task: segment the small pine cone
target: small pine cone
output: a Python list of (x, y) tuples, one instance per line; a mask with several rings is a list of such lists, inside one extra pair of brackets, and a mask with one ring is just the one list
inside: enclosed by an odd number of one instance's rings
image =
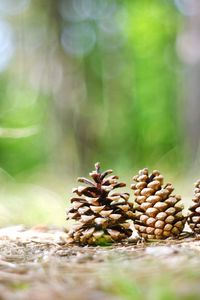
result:
[(195, 203), (189, 208), (190, 212), (190, 215), (188, 216), (188, 220), (187, 220), (189, 225), (193, 232), (200, 234), (200, 179), (195, 185), (194, 196), (192, 200)]
[(133, 179), (136, 183), (131, 185), (131, 187), (134, 191), (136, 205), (135, 210), (135, 229), (138, 231), (139, 235), (146, 239), (165, 239), (171, 236), (179, 236), (183, 229), (185, 224), (186, 219), (182, 213), (183, 207), (184, 206), (180, 205), (181, 196), (171, 195), (174, 189), (172, 185), (169, 183), (163, 186), (163, 177), (160, 172), (155, 170), (149, 175), (148, 169), (147, 168), (140, 170), (138, 175), (133, 177)]
[(91, 180), (84, 178), (78, 178), (78, 181), (88, 185), (86, 186), (80, 186), (72, 191), (78, 195), (71, 199), (72, 206), (67, 213), (67, 219), (73, 219), (79, 221), (71, 229), (69, 232), (69, 236), (68, 243), (78, 243), (84, 245), (88, 244), (91, 245), (102, 244), (121, 241), (131, 236), (132, 232), (128, 220), (132, 220), (134, 216), (132, 203), (128, 202), (129, 197), (129, 193), (111, 193), (114, 189), (126, 186), (126, 184), (118, 182), (118, 176), (110, 175), (113, 170), (108, 170), (102, 173), (100, 171), (100, 167), (99, 163), (95, 163), (95, 170), (89, 174), (93, 180)]

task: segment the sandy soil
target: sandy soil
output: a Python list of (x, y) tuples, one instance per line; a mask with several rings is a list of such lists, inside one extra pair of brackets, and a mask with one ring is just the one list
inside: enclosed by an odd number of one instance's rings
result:
[(200, 277), (200, 240), (196, 237), (184, 237), (180, 240), (148, 243), (140, 242), (134, 239), (130, 243), (113, 245), (108, 247), (88, 247), (70, 246), (65, 244), (66, 234), (63, 229), (49, 228), (42, 226), (37, 226), (31, 229), (27, 229), (23, 226), (17, 226), (0, 229), (0, 300), (11, 300), (20, 299), (39, 300), (67, 299), (98, 300), (103, 299), (107, 300), (130, 299), (162, 299), (163, 292), (169, 294), (169, 299), (199, 299), (200, 291), (199, 281)]

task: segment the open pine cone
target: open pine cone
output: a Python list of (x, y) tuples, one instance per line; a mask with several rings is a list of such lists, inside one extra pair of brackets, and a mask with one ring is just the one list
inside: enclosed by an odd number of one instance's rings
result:
[(182, 213), (183, 207), (184, 206), (180, 205), (181, 196), (171, 195), (174, 189), (172, 185), (169, 183), (163, 186), (163, 177), (160, 172), (155, 170), (149, 175), (148, 169), (146, 168), (140, 171), (139, 170), (139, 175), (133, 177), (133, 179), (136, 183), (131, 185), (131, 187), (134, 191), (136, 205), (135, 209), (136, 213), (135, 220), (135, 229), (138, 231), (139, 235), (146, 239), (163, 239), (167, 238), (171, 236), (179, 236), (183, 229), (185, 224), (186, 219)]
[(188, 223), (193, 232), (200, 234), (200, 179), (195, 185), (194, 196), (192, 200), (194, 202), (192, 206), (189, 209), (191, 213), (190, 214), (188, 217)]
[(107, 175), (111, 174), (113, 170), (108, 170), (102, 173), (100, 171), (100, 167), (99, 163), (95, 163), (95, 170), (89, 174), (93, 180), (91, 180), (84, 178), (78, 178), (78, 181), (87, 185), (76, 188), (72, 191), (78, 195), (71, 199), (72, 206), (67, 213), (67, 219), (73, 219), (78, 221), (69, 232), (69, 236), (68, 243), (91, 244), (102, 244), (116, 241), (116, 243), (131, 236), (132, 232), (130, 228), (130, 223), (126, 221), (133, 219), (134, 215), (133, 210), (133, 204), (128, 202), (129, 197), (129, 193), (113, 193), (113, 190), (117, 188), (126, 187), (125, 183), (118, 182), (118, 176), (111, 175), (107, 177)]

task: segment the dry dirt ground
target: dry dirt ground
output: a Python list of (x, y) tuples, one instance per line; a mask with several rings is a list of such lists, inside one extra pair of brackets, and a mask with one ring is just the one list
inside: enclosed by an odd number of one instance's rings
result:
[(22, 225), (18, 226), (0, 229), (0, 300), (28, 299), (33, 300), (65, 300), (77, 299), (86, 300), (113, 300), (132, 299), (141, 300), (145, 299), (152, 300), (160, 299), (165, 300), (185, 299), (189, 300), (200, 299), (200, 240), (198, 236), (194, 237), (185, 235), (179, 240), (170, 240), (163, 242), (152, 242), (146, 243), (132, 239), (130, 243), (104, 247), (88, 247), (70, 246), (65, 244), (66, 234), (63, 229), (49, 228), (42, 226), (37, 226), (31, 229), (26, 229)]

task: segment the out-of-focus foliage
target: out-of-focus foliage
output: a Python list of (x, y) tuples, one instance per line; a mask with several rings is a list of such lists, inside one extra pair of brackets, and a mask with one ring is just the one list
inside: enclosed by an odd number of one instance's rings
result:
[(179, 113), (180, 108), (177, 102), (178, 89), (177, 80), (177, 76), (180, 72), (175, 52), (175, 40), (178, 22), (178, 17), (172, 3), (160, 1), (136, 1), (134, 5), (129, 5), (130, 16), (128, 25), (129, 37), (130, 41), (129, 44), (130, 50), (133, 54), (134, 85), (133, 102), (131, 114), (134, 116), (129, 124), (129, 128), (134, 128), (133, 132), (134, 134), (132, 149), (136, 149), (136, 159), (135, 164), (138, 160), (143, 164), (147, 164), (155, 165), (155, 160), (159, 163), (178, 165), (182, 152), (181, 147)]
[(19, 178), (26, 182), (31, 176), (38, 181), (42, 178), (59, 178), (72, 180), (79, 172), (83, 173), (90, 169), (95, 161), (101, 161), (104, 167), (115, 168), (127, 177), (139, 167), (163, 168), (168, 171), (181, 171), (188, 163), (190, 144), (186, 137), (184, 123), (185, 123), (182, 79), (183, 69), (178, 57), (176, 48), (181, 58), (193, 56), (193, 52), (182, 47), (183, 42), (178, 38), (185, 15), (193, 16), (195, 10), (184, 1), (160, 0), (124, 0), (42, 0), (0, 0), (0, 178)]
[(25, 138), (1, 138), (0, 143), (1, 156), (0, 161), (1, 167), (11, 174), (17, 174), (25, 170), (28, 172), (39, 164), (48, 164), (54, 162), (70, 172), (80, 167), (85, 168), (96, 160), (100, 160), (111, 166), (126, 170), (135, 166), (162, 164), (177, 166), (181, 160), (182, 149), (179, 110), (177, 99), (177, 76), (180, 71), (175, 52), (175, 40), (180, 17), (172, 1), (118, 1), (113, 0), (91, 1), (74, 0), (46, 1), (0, 1), (0, 10), (2, 14), (2, 45), (6, 44), (8, 49), (2, 54), (6, 56), (1, 77), (1, 126), (11, 128), (38, 127), (38, 132)]

